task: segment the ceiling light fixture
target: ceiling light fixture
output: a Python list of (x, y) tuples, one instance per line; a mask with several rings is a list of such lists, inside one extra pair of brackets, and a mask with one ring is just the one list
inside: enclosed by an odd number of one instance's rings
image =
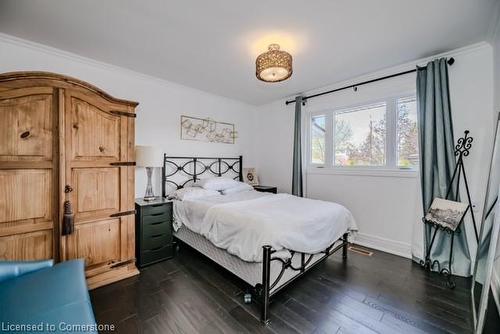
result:
[(269, 44), (268, 51), (259, 55), (256, 60), (256, 75), (258, 79), (267, 82), (279, 82), (288, 79), (292, 74), (292, 56), (288, 52), (280, 50), (280, 46), (277, 44)]

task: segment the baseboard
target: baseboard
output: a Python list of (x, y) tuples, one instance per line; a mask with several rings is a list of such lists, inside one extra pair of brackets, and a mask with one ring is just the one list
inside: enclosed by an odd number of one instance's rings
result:
[(411, 245), (409, 244), (384, 238), (376, 236), (366, 234), (362, 233), (356, 233), (353, 242), (360, 245), (389, 253), (411, 259)]
[(140, 274), (139, 270), (136, 268), (135, 263), (129, 263), (129, 264), (118, 266), (120, 267), (110, 268), (109, 270), (87, 278), (88, 289), (91, 290), (128, 278), (135, 276)]
[(498, 312), (500, 313), (500, 277), (498, 273), (497, 273), (494, 269), (492, 273), (491, 286), (492, 292), (494, 297)]

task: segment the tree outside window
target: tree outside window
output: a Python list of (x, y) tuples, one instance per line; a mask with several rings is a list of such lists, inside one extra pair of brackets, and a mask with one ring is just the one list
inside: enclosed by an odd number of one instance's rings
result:
[[(331, 112), (331, 118), (327, 115), (311, 116), (311, 163), (324, 165), (326, 161), (333, 161), (333, 166), (346, 167), (365, 167), (414, 168), (418, 166), (418, 132), (415, 96), (395, 99), (391, 98), (379, 103), (354, 107), (347, 109)], [(333, 159), (328, 160), (325, 144), (328, 137), (333, 143)], [(327, 134), (326, 120), (333, 122), (331, 130), (333, 134)], [(387, 124), (395, 124), (391, 129)]]

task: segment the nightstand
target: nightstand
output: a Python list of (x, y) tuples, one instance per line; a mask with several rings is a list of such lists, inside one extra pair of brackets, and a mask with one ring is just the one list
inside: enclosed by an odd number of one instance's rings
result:
[(269, 186), (257, 185), (252, 187), (257, 191), (262, 192), (274, 193), (275, 195), (277, 192), (277, 187), (273, 186)]
[(136, 212), (136, 254), (137, 266), (141, 268), (154, 263), (160, 262), (173, 257), (174, 251), (172, 228), (173, 215), (173, 206), (172, 202), (161, 198), (150, 201), (145, 201), (142, 199), (137, 199), (135, 204)]

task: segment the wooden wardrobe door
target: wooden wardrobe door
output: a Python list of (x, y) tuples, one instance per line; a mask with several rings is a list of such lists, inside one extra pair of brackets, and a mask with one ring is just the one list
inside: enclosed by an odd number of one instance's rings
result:
[(54, 237), (58, 219), (58, 194), (57, 190), (58, 172), (58, 153), (57, 146), (58, 128), (57, 89), (49, 87), (31, 87), (25, 88), (11, 89), (0, 91), (0, 260), (37, 260), (57, 257), (54, 244)]
[[(62, 237), (63, 241), (61, 247), (63, 259), (84, 258), (86, 263), (88, 281), (91, 288), (104, 284), (103, 280), (112, 279), (113, 275), (123, 276), (123, 272), (119, 272), (121, 266), (125, 266), (121, 271), (128, 271), (126, 266), (134, 263), (135, 242), (134, 237), (134, 206), (133, 167), (123, 164), (133, 160), (133, 119), (122, 115), (115, 109), (121, 107), (111, 104), (99, 96), (85, 94), (67, 89), (65, 95), (65, 111), (64, 116), (65, 170), (64, 181), (71, 192), (62, 195), (62, 201), (69, 200), (73, 207), (75, 222), (75, 231), (70, 235)], [(118, 269), (110, 273), (113, 268)]]

